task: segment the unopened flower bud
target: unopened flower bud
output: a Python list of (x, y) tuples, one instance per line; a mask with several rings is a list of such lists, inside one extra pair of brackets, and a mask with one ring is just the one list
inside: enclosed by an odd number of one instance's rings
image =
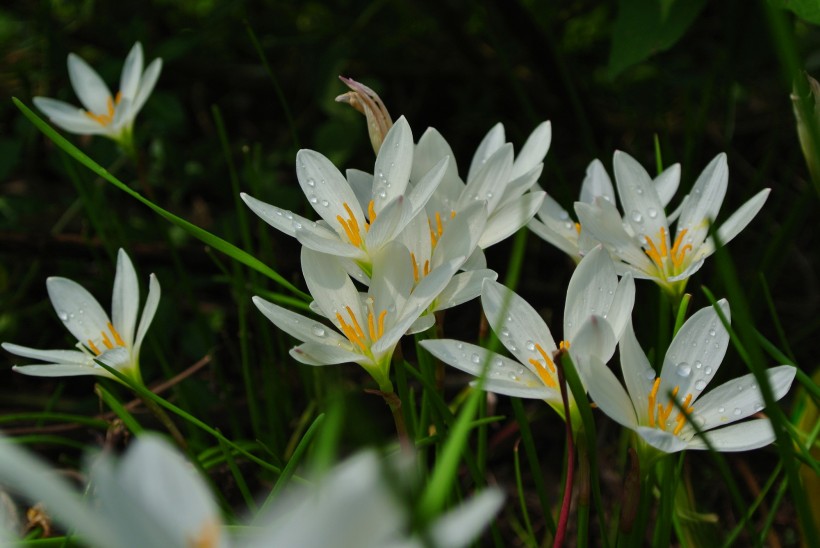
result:
[(352, 90), (336, 97), (336, 101), (348, 104), (355, 109), (366, 116), (370, 140), (375, 153), (377, 154), (387, 133), (394, 124), (384, 104), (376, 93), (368, 87), (349, 78), (339, 76), (340, 80)]

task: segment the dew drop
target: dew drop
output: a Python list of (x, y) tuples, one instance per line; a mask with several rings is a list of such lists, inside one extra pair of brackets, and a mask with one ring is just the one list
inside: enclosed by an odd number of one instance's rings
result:
[(574, 229), (574, 225), (570, 222), (566, 222), (564, 225), (565, 229), (570, 230)]
[(501, 358), (496, 358), (493, 363), (494, 368), (495, 367), (499, 367), (503, 366), (503, 362)]
[(512, 352), (516, 352), (518, 349), (518, 348), (511, 340), (508, 345), (509, 350)]
[(486, 199), (493, 199), (491, 198), (495, 195), (491, 192), (487, 192), (486, 197)]
[(320, 337), (324, 337), (326, 333), (324, 327), (318, 324), (315, 324), (312, 328), (312, 333), (317, 336)]
[(507, 315), (506, 321), (507, 320), (509, 322), (513, 320), (512, 316), (511, 315)]
[(707, 366), (704, 370), (705, 375), (711, 375), (712, 371), (712, 368)]
[(735, 416), (739, 416), (742, 414), (742, 410), (739, 408), (735, 408), (733, 412), (733, 413)]
[(385, 192), (387, 191), (383, 190), (379, 192), (378, 195), (381, 198), (386, 198), (387, 193)]
[(716, 336), (716, 330), (714, 329), (710, 329), (709, 332), (709, 336), (712, 337)]
[(677, 366), (676, 372), (678, 376), (686, 378), (690, 375), (691, 371), (691, 366), (686, 362), (680, 362)]
[(639, 223), (639, 224), (643, 222), (643, 218), (642, 214), (638, 211), (637, 210), (633, 210), (632, 214), (631, 212), (631, 217), (634, 222)]
[(312, 204), (314, 204), (318, 203), (318, 198), (314, 195), (309, 198), (309, 202)]
[(478, 353), (473, 353), (471, 357), (471, 359), (472, 363), (477, 364), (481, 362), (480, 357)]
[(739, 392), (743, 391), (743, 387), (742, 385), (738, 385), (738, 392)]
[(533, 341), (529, 340), (527, 342), (526, 340), (525, 347), (528, 349), (526, 350), (534, 351), (536, 348), (535, 344)]
[(65, 312), (59, 312), (58, 314), (58, 318), (64, 322), (67, 322), (69, 319), (69, 315)]
[(764, 405), (761, 403), (759, 402), (754, 405), (754, 411), (757, 412), (761, 411), (764, 409)]
[(654, 208), (650, 208), (648, 211), (648, 215), (651, 219), (655, 219), (657, 217), (658, 213), (658, 211)]
[(718, 410), (719, 413), (723, 413), (725, 412), (725, 408), (723, 407), (719, 407)]
[(510, 331), (505, 327), (500, 330), (500, 335), (504, 337), (508, 337), (510, 335)]
[(646, 370), (644, 374), (646, 379), (652, 381), (656, 380), (655, 379), (655, 372), (651, 367)]
[(565, 220), (569, 219), (569, 214), (564, 210), (562, 210), (559, 215), (559, 217), (561, 220)]
[(641, 187), (637, 186), (634, 188), (636, 194), (641, 195), (643, 194), (643, 190)]
[(301, 229), (302, 228), (302, 224), (300, 222), (296, 221), (294, 221), (293, 224), (293, 228), (297, 230)]
[(693, 364), (696, 369), (701, 369), (703, 365), (701, 361), (697, 360)]
[(513, 381), (518, 381), (519, 379), (519, 378), (515, 373), (511, 372), (508, 374), (508, 378)]
[(315, 181), (313, 178), (309, 178), (306, 182), (307, 186), (312, 187), (310, 188), (315, 187)]
[(700, 380), (696, 382), (695, 385), (696, 390), (701, 391), (706, 387), (706, 383), (704, 380)]
[(463, 349), (464, 347), (463, 343), (459, 343), (456, 345), (459, 350)]
[(327, 200), (322, 200), (321, 202), (322, 206), (327, 207), (329, 206), (329, 201)]

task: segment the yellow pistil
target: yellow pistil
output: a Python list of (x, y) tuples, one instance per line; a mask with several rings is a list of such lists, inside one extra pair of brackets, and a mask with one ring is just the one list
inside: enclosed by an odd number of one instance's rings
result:
[(644, 251), (650, 258), (661, 272), (666, 273), (665, 267), (667, 258), (672, 262), (673, 272), (677, 272), (681, 268), (687, 252), (692, 250), (692, 244), (682, 245), (683, 240), (689, 229), (684, 229), (677, 235), (672, 247), (671, 252), (668, 248), (666, 231), (665, 227), (661, 227), (659, 232), (658, 241), (658, 246), (656, 246), (654, 241), (648, 236), (644, 236), (646, 244)]
[(529, 363), (533, 365), (542, 381), (548, 388), (556, 388), (557, 385), (553, 377), (556, 371), (554, 363), (540, 344), (536, 343), (535, 348), (541, 356), (549, 370), (549, 373), (539, 360), (532, 358), (529, 359)]
[(85, 114), (90, 118), (103, 126), (108, 126), (113, 121), (115, 114), (115, 106), (119, 104), (122, 98), (122, 92), (120, 91), (113, 100), (110, 96), (107, 100), (107, 113), (103, 114), (98, 114), (86, 111)]

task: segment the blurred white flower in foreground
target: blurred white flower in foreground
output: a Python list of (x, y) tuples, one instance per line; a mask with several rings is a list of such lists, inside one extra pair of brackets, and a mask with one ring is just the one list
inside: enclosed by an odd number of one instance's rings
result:
[(376, 255), (370, 287), (367, 294), (360, 294), (338, 260), (334, 257), (302, 247), (302, 270), (309, 290), (315, 301), (314, 309), (330, 321), (336, 329), (331, 329), (322, 323), (293, 312), (258, 297), (253, 298), (254, 303), (264, 315), (280, 329), (304, 342), (290, 351), (291, 356), (301, 363), (318, 366), (353, 362), (362, 366), (373, 378), (383, 392), (392, 392), (392, 385), (389, 379), (390, 361), (394, 350), (400, 339), (412, 326), (447, 285), (464, 259), (454, 259), (438, 266), (416, 284), (414, 278), (414, 267), (408, 249), (398, 242), (391, 242)]
[[(614, 154), (614, 170), (619, 195), (625, 214), (625, 223), (613, 202), (599, 199), (593, 204), (576, 202), (575, 209), (582, 227), (607, 248), (613, 256), (621, 261), (619, 268), (631, 271), (635, 277), (653, 280), (676, 299), (682, 295), (688, 278), (701, 267), (705, 259), (715, 251), (715, 244), (711, 237), (707, 239), (710, 223), (715, 221), (727, 190), (728, 172), (725, 153), (717, 155), (699, 176), (690, 194), (685, 197), (681, 206), (674, 239), (670, 227), (671, 220), (666, 215), (661, 194), (644, 168), (628, 154), (619, 151)], [(764, 189), (749, 200), (717, 229), (719, 241), (726, 244), (745, 228), (760, 210), (767, 199), (770, 189)]]
[[(483, 282), (482, 304), (489, 323), (501, 342), (516, 359), (510, 359), (478, 346), (450, 339), (422, 341), (422, 346), (444, 362), (473, 375), (480, 376), (486, 370), (485, 390), (516, 397), (543, 399), (563, 417), (564, 412), (557, 372), (553, 359), (559, 349), (567, 350), (580, 374), (584, 369), (583, 365), (593, 354), (605, 363), (610, 359), (632, 312), (635, 291), (634, 282), (628, 274), (619, 282), (610, 258), (602, 248), (597, 247), (582, 260), (571, 279), (567, 291), (563, 330), (565, 339), (556, 344), (548, 327), (542, 318), (525, 300), (503, 285), (490, 281)], [(581, 426), (576, 420), (574, 427)]]
[[(729, 335), (713, 306), (699, 310), (687, 320), (676, 335), (665, 356), (660, 376), (656, 375), (637, 340), (630, 320), (620, 344), (620, 361), (628, 394), (608, 367), (594, 357), (589, 361), (590, 368), (585, 375), (590, 396), (602, 411), (622, 425), (635, 431), (651, 446), (666, 453), (689, 449), (707, 449), (706, 444), (691, 425), (694, 420), (716, 450), (739, 451), (754, 449), (771, 443), (775, 438), (769, 419), (763, 418), (725, 426), (764, 410), (763, 398), (752, 373), (729, 381), (700, 397), (717, 372), (728, 347)], [(795, 367), (783, 365), (767, 370), (767, 376), (776, 400), (782, 398), (790, 388), (796, 372)], [(726, 299), (717, 302), (728, 320), (730, 312)], [(670, 390), (685, 412), (680, 411), (669, 398)]]
[[(216, 501), (203, 480), (181, 454), (162, 438), (153, 434), (143, 434), (136, 439), (120, 459), (105, 453), (90, 461), (91, 501), (52, 472), (34, 456), (0, 436), (0, 481), (31, 500), (44, 503), (55, 520), (95, 548), (144, 548), (150, 546), (169, 548), (225, 548), (232, 546), (259, 548), (274, 546), (374, 548), (386, 546), (421, 547), (426, 545), (410, 531), (411, 518), (407, 503), (400, 498), (396, 483), (413, 484), (412, 463), (381, 459), (375, 452), (362, 452), (333, 468), (313, 486), (297, 490), (291, 487), (282, 494), (273, 511), (258, 516), (253, 527), (248, 527), (233, 539), (229, 538)], [(430, 523), (424, 538), (439, 547), (458, 548), (466, 545), (479, 535), (499, 509), (503, 498), (497, 489), (488, 489)]]
[[(537, 235), (570, 256), (577, 263), (591, 249), (598, 243), (580, 223), (574, 222), (567, 211), (547, 193), (536, 217), (529, 222), (528, 227)], [(581, 187), (579, 201), (583, 203), (594, 204), (596, 199), (602, 199), (614, 205), (616, 201), (615, 192), (610, 178), (601, 162), (596, 159), (589, 164)], [(680, 164), (673, 164), (654, 179), (653, 183), (664, 208), (668, 205), (678, 188), (680, 177)]]
[(2, 347), (7, 351), (20, 356), (49, 362), (42, 364), (15, 366), (14, 370), (28, 375), (51, 377), (85, 375), (96, 375), (115, 378), (93, 360), (98, 360), (128, 376), (138, 383), (142, 383), (139, 362), (140, 347), (156, 311), (160, 297), (160, 285), (153, 273), (149, 278), (149, 291), (138, 328), (137, 321), (139, 306), (139, 286), (135, 269), (126, 251), (119, 249), (112, 298), (112, 315), (111, 319), (96, 299), (85, 289), (74, 281), (59, 277), (49, 277), (46, 284), (50, 299), (58, 317), (77, 340), (77, 350), (40, 350), (3, 342)]
[(54, 124), (71, 133), (103, 135), (119, 142), (127, 148), (131, 146), (132, 128), (135, 119), (150, 95), (158, 79), (162, 66), (162, 59), (154, 59), (143, 72), (143, 53), (141, 44), (136, 42), (126, 58), (121, 75), (119, 91), (113, 96), (102, 78), (81, 58), (75, 54), (69, 54), (67, 64), (70, 79), (75, 92), (84, 108), (79, 108), (63, 101), (44, 97), (34, 97), (33, 102)]
[(408, 122), (402, 117), (390, 129), (379, 152), (375, 165), (377, 182), (369, 185), (365, 194), (360, 194), (329, 160), (318, 152), (307, 150), (299, 150), (296, 161), (298, 180), (310, 204), (322, 219), (316, 222), (261, 201), (243, 193), (241, 197), (250, 208), (266, 222), (278, 230), (295, 237), (307, 248), (339, 257), (346, 261), (348, 271), (363, 283), (367, 283), (372, 270), (373, 257), (383, 246), (397, 238), (415, 216), (422, 211), (428, 199), (440, 182), (446, 163), (444, 159), (431, 168), (412, 189), (408, 188), (411, 167), (413, 160), (413, 136)]

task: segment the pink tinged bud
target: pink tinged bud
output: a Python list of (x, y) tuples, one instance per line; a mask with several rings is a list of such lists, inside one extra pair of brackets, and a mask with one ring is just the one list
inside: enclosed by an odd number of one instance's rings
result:
[(349, 78), (339, 76), (340, 80), (348, 86), (351, 91), (337, 96), (335, 100), (341, 103), (347, 103), (356, 110), (366, 116), (370, 139), (375, 153), (377, 154), (387, 133), (394, 124), (383, 102), (373, 90), (366, 86)]

